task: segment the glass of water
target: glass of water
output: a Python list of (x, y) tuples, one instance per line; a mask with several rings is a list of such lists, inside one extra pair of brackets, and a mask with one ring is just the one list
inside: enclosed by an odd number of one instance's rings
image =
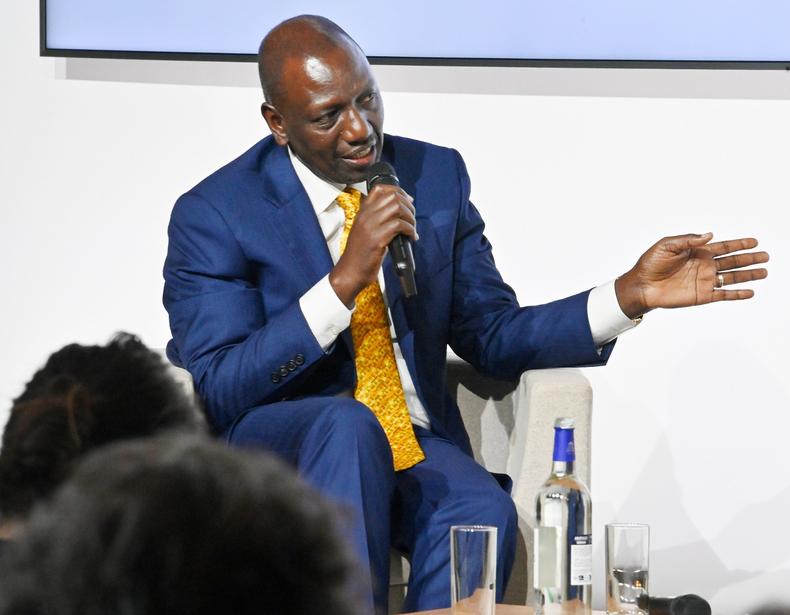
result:
[(647, 615), (638, 605), (639, 597), (648, 593), (649, 535), (649, 526), (641, 524), (608, 524), (606, 528), (606, 539), (605, 552), (607, 576), (607, 614), (612, 615)]
[(467, 525), (465, 526), (451, 526), (451, 611), (453, 615), (495, 615), (497, 529), (495, 526)]

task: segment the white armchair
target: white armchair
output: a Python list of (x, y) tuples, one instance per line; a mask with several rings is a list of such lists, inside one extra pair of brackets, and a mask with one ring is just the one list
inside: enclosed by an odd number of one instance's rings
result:
[[(471, 366), (458, 359), (448, 359), (447, 386), (458, 403), (477, 460), (490, 471), (508, 473), (514, 481), (512, 495), (518, 512), (520, 533), (515, 564), (505, 595), (505, 603), (524, 604), (532, 598), (527, 571), (531, 570), (532, 534), (534, 523), (534, 500), (537, 490), (550, 474), (554, 419), (560, 416), (576, 418), (575, 438), (577, 461), (577, 474), (590, 486), (590, 436), (592, 392), (588, 379), (577, 369), (552, 369), (527, 371), (517, 383), (503, 382), (479, 375)], [(390, 587), (390, 612), (397, 613), (404, 596), (408, 574), (408, 563), (393, 552)]]

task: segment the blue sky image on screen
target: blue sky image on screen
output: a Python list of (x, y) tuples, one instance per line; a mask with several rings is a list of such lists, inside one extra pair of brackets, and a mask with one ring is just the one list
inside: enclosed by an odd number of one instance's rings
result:
[(330, 3), (305, 0), (276, 4), (250, 0), (113, 0), (47, 0), (47, 48), (58, 49), (254, 54), (261, 38), (277, 22), (300, 13), (322, 14), (340, 23), (360, 44), (369, 56), (474, 58), (621, 60), (790, 61), (790, 0), (501, 0), (496, 2), (435, 0), (406, 0), (372, 5), (368, 2), (341, 0)]

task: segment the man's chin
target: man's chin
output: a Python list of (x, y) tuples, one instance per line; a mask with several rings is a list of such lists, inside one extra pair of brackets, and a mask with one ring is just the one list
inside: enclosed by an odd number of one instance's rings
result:
[(354, 165), (346, 164), (346, 160), (344, 158), (342, 166), (342, 170), (339, 168), (336, 177), (341, 178), (337, 183), (352, 184), (368, 181), (369, 171), (375, 162), (375, 159), (364, 165)]

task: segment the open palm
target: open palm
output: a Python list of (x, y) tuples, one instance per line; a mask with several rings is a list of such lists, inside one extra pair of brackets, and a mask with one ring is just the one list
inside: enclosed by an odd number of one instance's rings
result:
[(755, 248), (758, 244), (757, 239), (747, 238), (710, 243), (712, 233), (701, 235), (682, 235), (661, 239), (642, 255), (634, 268), (619, 280), (618, 298), (624, 297), (622, 303), (640, 304), (642, 309), (631, 307), (629, 311), (643, 313), (655, 308), (672, 308), (698, 305), (725, 300), (738, 300), (751, 298), (755, 293), (749, 289), (727, 289), (722, 287), (765, 278), (768, 271), (764, 268), (746, 268), (770, 260), (767, 252), (754, 252), (734, 253)]

